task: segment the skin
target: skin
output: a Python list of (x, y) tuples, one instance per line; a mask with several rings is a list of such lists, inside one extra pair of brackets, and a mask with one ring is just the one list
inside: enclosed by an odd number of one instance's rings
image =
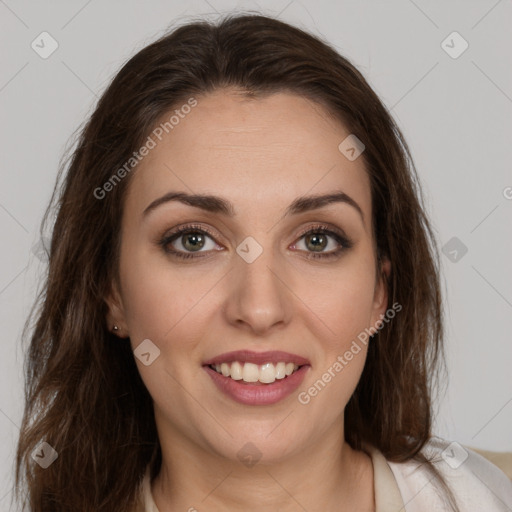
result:
[[(152, 484), (153, 497), (160, 512), (196, 510), (205, 511), (374, 511), (373, 467), (369, 455), (352, 449), (344, 440), (344, 410), (360, 378), (366, 358), (366, 345), (307, 406), (299, 403), (296, 396), (318, 380), (364, 329), (375, 325), (386, 310), (388, 297), (382, 274), (377, 278), (375, 244), (371, 226), (371, 188), (362, 157), (350, 162), (337, 148), (350, 132), (319, 105), (294, 94), (278, 93), (259, 99), (244, 99), (233, 90), (225, 89), (197, 98), (199, 104), (146, 156), (132, 176), (122, 219), (120, 271), (121, 290), (114, 285), (108, 299), (110, 323), (119, 326), (120, 337), (130, 337), (133, 349), (148, 338), (160, 349), (160, 356), (147, 367), (136, 358), (139, 372), (153, 399), (163, 458), (162, 469)], [(250, 406), (236, 403), (218, 390), (202, 366), (204, 361), (222, 353), (238, 349), (287, 351), (308, 358), (312, 365), (298, 391), (274, 405)], [(215, 237), (206, 236), (201, 252), (208, 257), (184, 260), (166, 254), (156, 241), (175, 227), (192, 223), (211, 229)], [(308, 260), (306, 255), (315, 251), (301, 233), (320, 222), (342, 229), (354, 244), (337, 258)], [(151, 202), (170, 191), (220, 195), (234, 204), (235, 217), (207, 212), (178, 202), (163, 203), (143, 219), (142, 212)], [(365, 219), (349, 204), (337, 203), (281, 219), (286, 207), (299, 196), (330, 193), (341, 189), (358, 203)], [(263, 247), (262, 255), (249, 264), (237, 254), (236, 247), (249, 235)], [(263, 454), (257, 464), (250, 468), (241, 463), (236, 453), (249, 441)], [(178, 251), (199, 254), (185, 244), (187, 236), (180, 235), (170, 244)], [(324, 254), (340, 246), (330, 235)], [(389, 262), (385, 261), (381, 271), (389, 274)]]

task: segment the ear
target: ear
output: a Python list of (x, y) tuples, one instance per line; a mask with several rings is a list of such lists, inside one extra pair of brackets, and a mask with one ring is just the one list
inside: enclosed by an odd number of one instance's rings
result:
[(381, 315), (384, 315), (388, 307), (388, 286), (387, 281), (390, 275), (391, 269), (391, 262), (386, 258), (382, 258), (380, 264), (380, 270), (378, 279), (376, 281), (374, 292), (374, 297), (372, 315), (372, 327), (381, 320)]
[[(117, 284), (114, 279), (111, 286), (111, 290), (105, 299), (108, 309), (106, 320), (108, 329), (121, 338), (128, 337), (128, 331), (125, 314), (125, 310), (122, 301)], [(114, 325), (118, 327), (118, 330), (113, 330)]]

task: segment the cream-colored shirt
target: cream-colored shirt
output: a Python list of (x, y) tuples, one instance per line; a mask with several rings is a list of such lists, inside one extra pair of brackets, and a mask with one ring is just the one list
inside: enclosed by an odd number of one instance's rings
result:
[[(439, 438), (432, 438), (422, 451), (425, 455), (436, 455), (435, 466), (442, 474), (455, 496), (461, 512), (512, 512), (512, 482), (500, 468), (471, 449)], [(440, 512), (449, 510), (434, 482), (430, 483), (432, 476), (420, 467), (419, 462), (411, 461), (403, 463), (395, 463), (388, 461), (378, 449), (366, 445), (365, 450), (371, 457), (373, 465), (376, 512)], [(142, 483), (142, 497), (144, 505), (144, 512), (159, 512), (152, 497), (149, 470), (149, 465)]]

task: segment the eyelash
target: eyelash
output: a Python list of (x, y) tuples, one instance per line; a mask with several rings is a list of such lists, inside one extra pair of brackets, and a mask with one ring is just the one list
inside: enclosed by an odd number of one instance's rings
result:
[[(186, 253), (168, 248), (169, 244), (184, 234), (198, 233), (207, 235), (214, 240), (214, 235), (207, 229), (199, 225), (192, 224), (178, 227), (172, 232), (162, 237), (157, 243), (162, 248), (165, 253), (181, 259), (200, 258), (205, 257), (190, 252)], [(340, 232), (334, 231), (327, 226), (319, 224), (310, 228), (299, 236), (299, 240), (307, 235), (320, 233), (332, 237), (341, 247), (333, 251), (326, 253), (320, 253), (308, 252), (306, 258), (309, 259), (330, 259), (338, 257), (341, 253), (353, 246), (353, 242)]]

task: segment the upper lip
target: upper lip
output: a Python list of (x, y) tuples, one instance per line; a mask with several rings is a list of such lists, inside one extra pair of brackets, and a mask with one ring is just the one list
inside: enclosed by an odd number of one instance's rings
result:
[(291, 362), (299, 366), (310, 364), (309, 360), (296, 354), (280, 351), (255, 352), (248, 350), (240, 350), (221, 354), (204, 362), (203, 365), (212, 365), (236, 361), (243, 362), (247, 362), (259, 365), (266, 363), (274, 363), (283, 362), (287, 363)]

